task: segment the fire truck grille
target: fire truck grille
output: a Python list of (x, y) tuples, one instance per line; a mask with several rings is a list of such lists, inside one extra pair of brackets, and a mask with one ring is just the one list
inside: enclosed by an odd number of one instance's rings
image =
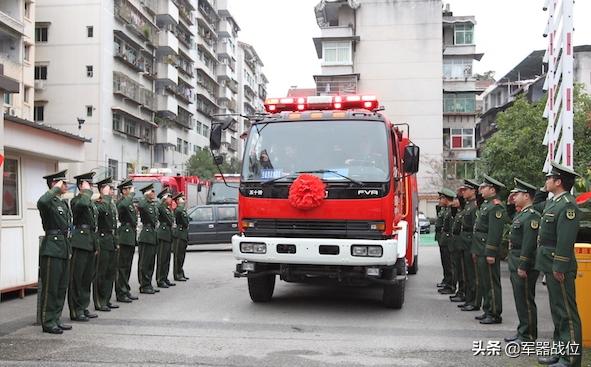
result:
[(254, 228), (248, 228), (245, 233), (248, 236), (273, 237), (286, 237), (291, 238), (295, 237), (306, 238), (333, 238), (356, 239), (384, 239), (385, 237), (382, 232), (371, 229), (371, 224), (376, 222), (364, 221), (321, 221), (299, 220), (276, 220), (262, 219), (260, 220), (255, 220)]

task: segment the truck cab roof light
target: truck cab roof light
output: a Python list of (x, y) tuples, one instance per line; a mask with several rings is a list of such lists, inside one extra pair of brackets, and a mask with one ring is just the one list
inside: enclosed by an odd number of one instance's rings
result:
[(317, 110), (337, 110), (364, 109), (373, 110), (380, 106), (376, 96), (370, 95), (348, 95), (344, 96), (319, 96), (276, 98), (268, 98), (265, 102), (265, 110), (270, 113), (306, 111)]

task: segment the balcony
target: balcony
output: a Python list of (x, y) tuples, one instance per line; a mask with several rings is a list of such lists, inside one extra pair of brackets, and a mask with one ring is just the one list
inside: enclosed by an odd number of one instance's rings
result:
[(178, 78), (178, 71), (174, 65), (173, 64), (163, 63), (158, 63), (157, 70), (157, 79), (160, 80), (165, 80), (170, 82), (174, 84), (177, 84)]
[[(24, 34), (24, 24), (20, 18), (19, 10), (16, 8), (8, 12), (8, 9), (0, 9), (0, 24), (3, 24), (12, 30), (12, 31), (22, 35)], [(20, 2), (16, 2), (17, 4)]]
[(234, 70), (227, 64), (223, 63), (219, 63), (217, 66), (217, 76), (218, 80), (224, 80), (235, 79), (236, 76)]
[(253, 97), (257, 94), (256, 93), (254, 89), (250, 84), (246, 83), (244, 83), (244, 89), (246, 98), (247, 97)]
[(177, 34), (179, 42), (179, 43), (183, 45), (187, 50), (192, 48), (195, 42), (193, 37), (190, 32), (184, 30), (179, 26), (177, 30)]
[(171, 53), (178, 54), (179, 46), (179, 42), (175, 34), (168, 30), (166, 31), (161, 31), (159, 35), (159, 48), (158, 46), (159, 51), (163, 51), (168, 54)]
[(217, 32), (220, 37), (231, 37), (236, 38), (239, 30), (239, 28), (235, 27), (235, 26), (233, 22), (228, 20), (223, 20), (225, 21), (220, 21), (218, 27)]
[(316, 84), (317, 95), (334, 95), (353, 94), (357, 93), (359, 74), (350, 74), (348, 75), (315, 75), (314, 77)]
[(178, 110), (178, 103), (176, 98), (174, 95), (164, 94), (162, 95), (157, 95), (157, 104), (158, 114), (160, 117), (171, 118), (176, 118)]
[(198, 82), (196, 90), (197, 94), (207, 99), (210, 103), (218, 105), (217, 104), (217, 98), (216, 93), (217, 95), (216, 89), (211, 86), (206, 85)]
[(231, 100), (235, 98), (235, 93), (234, 93), (228, 88), (224, 86), (220, 86), (220, 88), (218, 90), (218, 98), (220, 101), (227, 101)]
[(45, 89), (45, 80), (35, 80), (34, 83), (34, 89), (37, 91), (41, 91)]
[(217, 49), (218, 55), (225, 57), (232, 58), (236, 57), (235, 56), (235, 47), (227, 38), (223, 38), (222, 40), (218, 42), (217, 47)]
[(119, 47), (115, 43), (114, 57), (130, 68), (136, 71), (141, 72), (148, 72), (148, 69), (152, 68), (146, 64), (151, 64), (151, 60), (141, 55), (139, 50), (132, 50), (128, 48)]
[(194, 128), (194, 124), (193, 122), (194, 120), (191, 113), (180, 107), (178, 109), (178, 113), (177, 117), (175, 121), (180, 125), (185, 128), (189, 129), (193, 129)]
[(158, 0), (140, 0), (141, 5), (151, 14), (154, 15), (156, 15), (158, 11)]
[(158, 41), (158, 35), (159, 29), (127, 0), (114, 0), (114, 12), (115, 16), (125, 23), (127, 27), (134, 33), (146, 41), (150, 46), (156, 46)]
[(164, 88), (169, 92), (173, 94), (180, 100), (186, 104), (192, 104), (195, 98), (193, 88), (187, 85), (183, 84), (177, 86), (169, 85)]
[(145, 108), (150, 110), (151, 111), (156, 111), (157, 107), (157, 105), (155, 95), (153, 92), (145, 88), (141, 88), (140, 91), (140, 101)]
[(215, 9), (208, 0), (199, 0), (198, 5), (199, 15), (214, 29), (216, 24), (219, 20), (219, 17)]
[(113, 74), (113, 94), (118, 95), (124, 98), (124, 100), (128, 100), (140, 105), (142, 104), (140, 94), (141, 85), (128, 77), (128, 76), (122, 73), (114, 71)]
[(186, 25), (190, 26), (194, 25), (195, 20), (191, 10), (183, 4), (181, 2), (179, 5), (179, 14), (180, 18)]
[(157, 19), (164, 21), (173, 22), (178, 25), (179, 19), (179, 10), (172, 0), (160, 0), (158, 8)]

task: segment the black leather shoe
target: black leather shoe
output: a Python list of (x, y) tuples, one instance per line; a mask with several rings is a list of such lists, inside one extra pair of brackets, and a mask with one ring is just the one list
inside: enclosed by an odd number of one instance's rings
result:
[(482, 320), (488, 317), (487, 316), (486, 314), (481, 314), (483, 315), (476, 316), (475, 319), (478, 320)]
[(72, 326), (68, 324), (59, 323), (57, 326), (61, 329), (64, 330), (71, 330), (72, 328)]
[(551, 364), (550, 367), (568, 367), (571, 365), (562, 362), (560, 361), (554, 364)]
[(469, 304), (467, 303), (461, 303), (457, 305), (458, 308), (462, 308), (467, 306)]
[(184, 277), (185, 281), (191, 279), (185, 276)]
[(118, 309), (119, 307), (118, 305), (114, 304), (113, 304), (109, 302), (108, 304), (107, 302), (107, 307), (109, 307), (111, 309)]
[(176, 278), (173, 280), (181, 282), (185, 282), (187, 280), (184, 278)]
[(117, 302), (124, 303), (132, 303), (132, 300), (130, 298), (126, 297), (122, 298), (117, 298)]
[(139, 298), (131, 294), (128, 294), (127, 297), (128, 298), (133, 301), (134, 300), (138, 300)]
[(57, 326), (54, 326), (50, 328), (43, 328), (43, 332), (53, 334), (62, 334), (63, 332), (63, 330)]
[(157, 292), (153, 289), (149, 288), (148, 289), (140, 290), (140, 293), (145, 294), (153, 294)]
[(508, 343), (511, 342), (518, 341), (519, 337), (517, 334), (509, 337), (505, 337), (504, 340), (504, 341)]
[(84, 310), (84, 314), (87, 318), (92, 319), (92, 318), (96, 318), (99, 316), (96, 314), (91, 313), (87, 310)]
[(500, 316), (498, 317), (487, 316), (487, 317), (481, 320), (480, 319), (480, 324), (498, 324), (502, 323), (502, 319)]
[(442, 288), (438, 290), (439, 293), (445, 295), (454, 294), (455, 292), (455, 290), (445, 287), (447, 288)]
[(549, 365), (558, 363), (559, 359), (559, 357), (557, 356), (542, 356), (538, 358), (538, 364)]
[(448, 285), (442, 282), (441, 283), (437, 283), (436, 286), (438, 288), (443, 288), (447, 286)]
[(464, 307), (461, 308), (462, 311), (478, 311), (480, 308), (470, 304), (469, 304)]
[(460, 295), (461, 296), (456, 296), (450, 297), (450, 301), (453, 302), (465, 302), (465, 298), (464, 297)]
[(165, 282), (169, 287), (176, 286), (176, 284), (171, 282), (168, 280), (165, 281)]
[(112, 310), (107, 306), (100, 306), (99, 308), (94, 308), (98, 311), (105, 312), (109, 312)]
[(165, 283), (160, 283), (156, 285), (160, 288), (169, 288), (169, 286)]
[(78, 316), (70, 319), (73, 321), (81, 322), (85, 322), (89, 321), (89, 318), (84, 315), (80, 315)]

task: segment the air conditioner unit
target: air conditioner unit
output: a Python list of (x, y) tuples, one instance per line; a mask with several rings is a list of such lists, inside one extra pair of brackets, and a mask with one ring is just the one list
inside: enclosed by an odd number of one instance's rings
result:
[(45, 81), (43, 80), (35, 80), (34, 83), (34, 89), (37, 90), (43, 90), (45, 87)]
[(10, 108), (8, 112), (9, 112), (9, 115), (14, 116), (16, 116), (16, 110), (14, 108)]

